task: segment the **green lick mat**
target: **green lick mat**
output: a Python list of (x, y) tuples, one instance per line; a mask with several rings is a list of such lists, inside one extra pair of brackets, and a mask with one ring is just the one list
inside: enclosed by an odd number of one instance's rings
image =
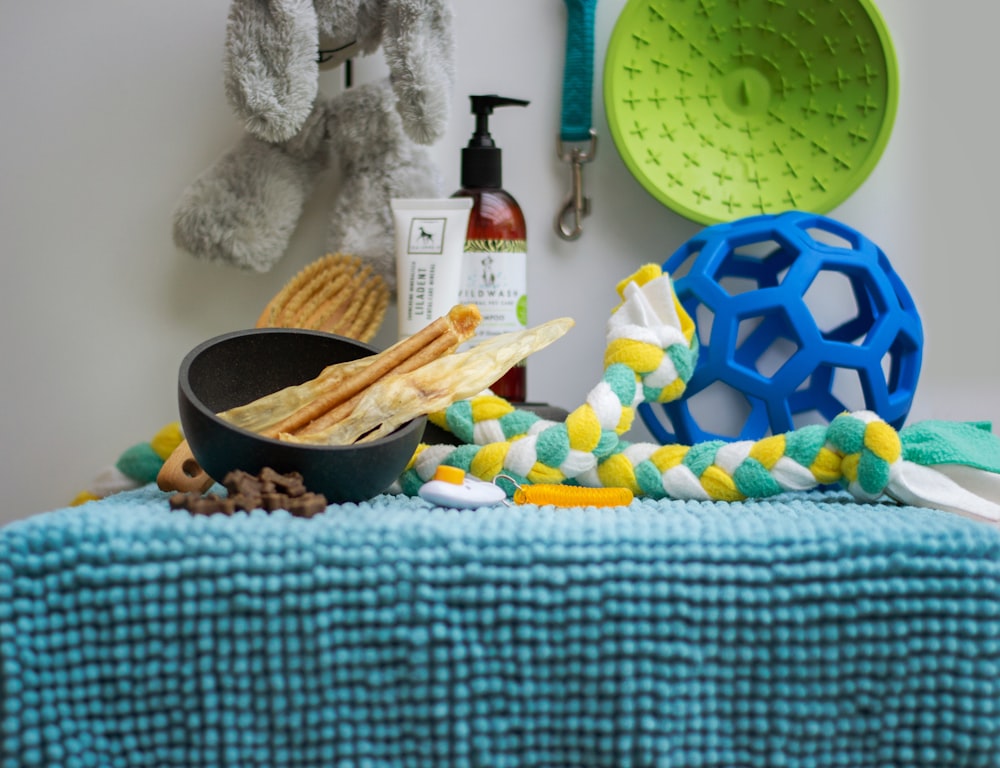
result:
[(877, 163), (891, 133), (898, 97), (898, 72), (891, 40), (876, 7), (866, 0), (628, 0), (610, 38), (604, 71), (604, 98), (612, 138), (628, 169), (651, 194), (670, 208), (700, 223), (711, 224), (757, 214), (795, 209), (826, 213), (857, 189)]

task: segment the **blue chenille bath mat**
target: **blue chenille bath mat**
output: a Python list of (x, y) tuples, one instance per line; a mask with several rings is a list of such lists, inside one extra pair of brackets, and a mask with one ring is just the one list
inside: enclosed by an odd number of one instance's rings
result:
[(949, 513), (890, 505), (860, 505), (841, 495), (786, 496), (766, 503), (637, 502), (620, 509), (493, 508), (473, 511), (436, 510), (420, 499), (384, 496), (365, 504), (334, 506), (311, 520), (279, 512), (200, 517), (168, 509), (165, 493), (148, 488), (13, 523), (0, 531), (0, 743), (3, 766), (204, 767), (313, 766), (392, 768), (587, 768), (1000, 766), (1000, 532)]

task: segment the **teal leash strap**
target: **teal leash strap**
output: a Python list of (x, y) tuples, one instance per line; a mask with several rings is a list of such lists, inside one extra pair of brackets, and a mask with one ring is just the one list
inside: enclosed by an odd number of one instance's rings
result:
[(557, 155), (564, 162), (571, 163), (571, 189), (555, 222), (557, 232), (564, 240), (576, 240), (582, 233), (582, 218), (590, 214), (590, 201), (583, 193), (582, 165), (592, 160), (596, 153), (596, 132), (592, 126), (592, 101), (595, 15), (597, 0), (565, 0), (567, 11), (567, 34), (563, 83), (560, 131), (557, 144)]
[(592, 97), (595, 13), (597, 0), (565, 0), (567, 11), (567, 34), (563, 83), (560, 139), (564, 142), (589, 142), (592, 125)]

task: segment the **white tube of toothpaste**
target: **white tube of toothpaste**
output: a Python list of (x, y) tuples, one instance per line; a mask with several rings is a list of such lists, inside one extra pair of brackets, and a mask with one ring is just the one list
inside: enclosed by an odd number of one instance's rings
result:
[(392, 199), (390, 203), (393, 212), (395, 229), (398, 314), (398, 330), (400, 338), (411, 335), (449, 311), (458, 301), (462, 264), (472, 198)]

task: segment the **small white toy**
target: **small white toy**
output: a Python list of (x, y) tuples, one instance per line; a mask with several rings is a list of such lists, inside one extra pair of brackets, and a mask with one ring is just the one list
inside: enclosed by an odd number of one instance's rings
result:
[(422, 485), (418, 491), (420, 497), (436, 505), (462, 509), (470, 509), (497, 504), (506, 501), (506, 492), (497, 485), (468, 476), (461, 468), (447, 465), (440, 465), (436, 469), (432, 479)]

